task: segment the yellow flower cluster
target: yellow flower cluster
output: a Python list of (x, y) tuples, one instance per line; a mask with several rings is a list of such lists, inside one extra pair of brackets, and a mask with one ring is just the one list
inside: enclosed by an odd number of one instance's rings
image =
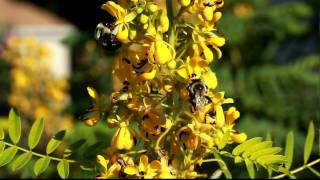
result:
[[(66, 93), (69, 87), (68, 83), (66, 79), (54, 77), (51, 71), (51, 59), (50, 50), (43, 44), (34, 37), (20, 38), (21, 37), (12, 36), (8, 41), (5, 49), (2, 55), (10, 63), (11, 67), (10, 75), (11, 77), (11, 92), (8, 99), (10, 105), (16, 107), (24, 116), (31, 120), (41, 117), (45, 118), (47, 122), (46, 132), (52, 133), (61, 127), (71, 126), (72, 117), (69, 115), (61, 115), (63, 109), (70, 99), (67, 93)], [(62, 123), (57, 123), (58, 119)]]
[[(217, 148), (222, 149), (226, 144), (241, 143), (246, 140), (246, 134), (237, 132), (234, 128), (236, 119), (241, 115), (233, 106), (224, 111), (224, 105), (233, 103), (233, 99), (224, 97), (224, 92), (216, 92), (217, 80), (215, 73), (209, 67), (215, 58), (220, 59), (222, 54), (219, 48), (225, 44), (225, 38), (221, 36), (216, 28), (216, 22), (221, 18), (222, 14), (219, 10), (224, 4), (223, 0), (177, 0), (180, 8), (176, 16), (169, 18), (166, 11), (150, 0), (132, 0), (127, 9), (109, 0), (101, 7), (115, 18), (115, 22), (106, 31), (100, 31), (109, 34), (109, 38), (99, 42), (112, 43), (118, 41), (123, 44), (115, 61), (113, 73), (115, 80), (122, 82), (122, 87), (111, 94), (112, 107), (107, 117), (108, 127), (117, 129), (112, 139), (111, 145), (105, 156), (98, 156), (98, 161), (103, 167), (99, 178), (131, 177), (136, 178), (195, 178), (201, 176), (194, 169)], [(103, 114), (98, 94), (93, 88), (88, 87), (89, 95), (97, 102), (92, 108), (91, 115), (85, 119), (85, 123), (91, 126), (98, 122)], [(198, 24), (187, 23), (182, 14), (196, 15), (198, 19)], [(107, 38), (100, 34), (96, 37)]]

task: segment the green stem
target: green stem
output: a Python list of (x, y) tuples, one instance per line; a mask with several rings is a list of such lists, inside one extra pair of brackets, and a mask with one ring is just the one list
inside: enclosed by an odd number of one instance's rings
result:
[(139, 154), (147, 152), (147, 150), (143, 149), (144, 150), (135, 151), (131, 151), (127, 153), (124, 154), (130, 155), (135, 154)]
[[(315, 160), (309, 163), (294, 170), (290, 171), (290, 174), (294, 174), (299, 172), (318, 163), (320, 162), (320, 159), (316, 159), (318, 160)], [(288, 175), (286, 174), (282, 174), (278, 175), (270, 178), (273, 179), (279, 179), (284, 177)]]
[(220, 162), (224, 164), (225, 164), (224, 161), (217, 159), (206, 159), (202, 161), (202, 163), (215, 162)]
[[(33, 156), (34, 155), (40, 157), (47, 157), (45, 156), (49, 157), (49, 159), (57, 161), (59, 161), (59, 162), (63, 160), (63, 159), (55, 157), (49, 156), (50, 155), (45, 155), (34, 152), (30, 150), (28, 150), (24, 148), (14, 145), (10, 143), (9, 143), (2, 141), (4, 142), (6, 146), (10, 146), (11, 147), (15, 146), (19, 149), (18, 150), (25, 152), (31, 152)], [(69, 159), (64, 159), (69, 163), (77, 163), (77, 161)]]
[(168, 17), (170, 22), (169, 27), (168, 33), (169, 37), (169, 43), (174, 49), (175, 45), (175, 28), (174, 19), (174, 15), (173, 0), (166, 0), (166, 4), (167, 14)]
[(155, 149), (156, 152), (160, 150), (160, 145), (159, 147), (160, 143), (160, 142), (164, 137), (171, 129), (172, 125), (171, 127), (167, 128), (165, 132), (162, 133), (156, 142)]

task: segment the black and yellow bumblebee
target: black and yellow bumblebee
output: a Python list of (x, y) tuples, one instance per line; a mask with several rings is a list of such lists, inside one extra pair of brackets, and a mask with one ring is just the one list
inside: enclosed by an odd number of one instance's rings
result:
[(207, 103), (211, 101), (211, 100), (207, 95), (206, 97), (208, 87), (199, 79), (193, 79), (192, 81), (187, 88), (189, 92), (189, 96), (190, 102), (193, 108), (192, 110), (195, 111), (202, 111)]
[(109, 51), (113, 51), (121, 47), (121, 42), (116, 38), (116, 34), (118, 30), (114, 20), (113, 18), (111, 21), (107, 21), (101, 22), (96, 26), (94, 37), (95, 35), (95, 38), (101, 46), (105, 49)]

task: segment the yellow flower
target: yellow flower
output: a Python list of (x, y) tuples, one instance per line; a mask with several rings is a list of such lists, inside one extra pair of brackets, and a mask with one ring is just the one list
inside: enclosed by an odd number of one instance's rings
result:
[[(222, 106), (224, 104), (233, 103), (233, 99), (231, 98), (224, 98), (224, 92), (220, 92), (216, 93), (208, 93), (208, 98), (209, 96), (212, 101), (213, 102), (205, 106), (205, 112), (208, 113), (213, 112), (213, 113), (215, 117), (214, 121), (216, 129), (217, 128), (221, 128), (224, 126), (225, 122), (225, 118)], [(207, 122), (211, 122), (211, 120), (212, 119), (209, 119), (214, 117), (206, 116), (206, 120)]]
[(222, 53), (220, 49), (218, 48), (221, 47), (225, 44), (225, 38), (217, 35), (214, 33), (208, 33), (211, 34), (207, 37), (206, 42), (207, 44), (212, 46), (212, 48), (214, 48), (217, 53), (218, 58), (219, 60), (222, 56)]
[(125, 120), (121, 119), (121, 120), (119, 123), (119, 127), (115, 133), (112, 138), (112, 142), (111, 143), (114, 148), (120, 150), (124, 149), (129, 150), (136, 144), (137, 140), (135, 134), (132, 130), (129, 129), (128, 124), (129, 126), (129, 121), (132, 117), (133, 116), (132, 114)]
[(247, 137), (245, 133), (240, 133), (240, 134), (236, 132), (233, 128), (235, 124), (235, 120), (239, 118), (240, 116), (240, 112), (235, 109), (237, 108), (233, 107), (231, 107), (226, 111), (224, 112), (226, 120), (226, 123), (224, 127), (223, 128), (226, 132), (226, 129), (230, 129), (231, 131), (231, 132), (228, 144), (229, 143), (235, 142), (237, 143), (241, 143), (245, 141)]
[(200, 142), (202, 146), (203, 145), (205, 144), (209, 147), (213, 147), (213, 139), (211, 136), (212, 131), (213, 133), (214, 128), (212, 125), (199, 122), (198, 121), (195, 117), (194, 117), (191, 124), (188, 124), (188, 125), (181, 128), (179, 130), (177, 133), (177, 138), (178, 142), (181, 142), (185, 149), (191, 150), (195, 150), (200, 147)]
[(136, 18), (137, 15), (136, 12), (133, 12), (129, 13), (119, 5), (112, 1), (109, 1), (104, 4), (103, 4), (101, 8), (107, 11), (108, 13), (116, 18), (115, 26), (114, 30), (116, 34), (117, 39), (122, 42), (126, 42), (128, 41), (129, 33), (129, 23)]
[(205, 59), (210, 63), (212, 62), (214, 58), (213, 53), (209, 47), (207, 46), (211, 46), (216, 51), (218, 59), (222, 58), (222, 53), (219, 47), (223, 46), (225, 43), (225, 38), (216, 34), (215, 31), (217, 30), (210, 28), (201, 28), (201, 29), (197, 26), (196, 26), (193, 32), (192, 37), (194, 42), (193, 46), (194, 56), (200, 56), (200, 57)]
[(193, 150), (197, 149), (197, 148), (199, 144), (200, 138), (194, 134), (191, 128), (186, 126), (184, 127), (183, 127), (178, 131), (177, 135), (179, 138), (178, 137), (178, 142), (181, 142), (185, 150)]
[(160, 179), (170, 179), (177, 178), (173, 175), (172, 171), (173, 171), (172, 167), (169, 166), (168, 161), (168, 157), (164, 156), (160, 158), (160, 163), (161, 167), (158, 172), (158, 175), (156, 177)]
[(214, 89), (216, 88), (218, 83), (217, 84), (217, 79), (215, 73), (210, 70), (212, 69), (208, 69), (201, 77), (202, 80), (206, 86), (210, 89)]
[(201, 18), (205, 20), (206, 21), (211, 22), (212, 24), (216, 22), (217, 21), (213, 21), (215, 17), (215, 13), (216, 9), (220, 8), (224, 5), (224, 1), (222, 0), (199, 0), (198, 4), (197, 2), (198, 8), (198, 9), (201, 13)]
[(183, 78), (187, 80), (192, 79), (199, 79), (201, 76), (202, 72), (204, 72), (206, 67), (208, 66), (208, 61), (196, 56), (191, 58), (188, 56), (184, 65), (181, 65), (177, 70), (177, 74), (181, 76)]
[(142, 80), (150, 80), (154, 79), (157, 73), (157, 70), (155, 65), (148, 64), (150, 69), (151, 70), (147, 70), (149, 71), (143, 73), (137, 77), (137, 79)]
[(116, 163), (112, 163), (110, 166), (111, 161), (110, 163), (108, 159), (107, 161), (103, 156), (99, 155), (97, 155), (97, 159), (98, 163), (102, 166), (103, 169), (102, 170), (97, 178), (100, 179), (111, 179), (118, 178), (119, 173), (121, 169), (121, 168), (120, 164)]
[(124, 172), (127, 174), (131, 175), (135, 175), (138, 177), (148, 179), (154, 178), (161, 167), (161, 165), (159, 161), (158, 160), (154, 160), (149, 164), (147, 155), (141, 155), (138, 167), (134, 166), (127, 166), (124, 168)]
[(117, 57), (114, 66), (113, 74), (119, 81), (123, 83), (124, 82), (130, 82), (130, 84), (134, 84), (136, 80), (136, 75), (131, 64), (131, 61), (125, 57), (121, 54), (118, 56)]
[(198, 56), (208, 61), (209, 63), (213, 61), (213, 55), (212, 51), (208, 48), (205, 42), (205, 37), (201, 35), (201, 33), (198, 27), (197, 26), (193, 32), (192, 37), (194, 43), (192, 47), (194, 52), (194, 56)]
[(155, 36), (154, 40), (151, 44), (148, 57), (150, 62), (151, 63), (155, 62), (156, 63), (159, 65), (162, 65), (169, 62), (170, 60), (174, 59), (175, 55), (175, 52), (173, 48), (166, 42), (162, 39), (162, 35), (158, 33)]
[[(192, 165), (188, 167), (186, 167), (186, 162), (185, 164), (184, 159), (182, 159), (176, 158), (172, 160), (172, 163), (171, 163), (175, 173), (177, 174), (177, 179), (193, 179), (197, 178), (198, 173), (194, 170), (194, 165)], [(182, 173), (180, 172), (184, 172), (187, 171), (187, 173)]]
[(165, 131), (166, 127), (166, 118), (164, 113), (157, 109), (149, 109), (143, 116), (142, 128), (144, 131), (145, 137), (148, 139), (156, 139), (161, 133)]

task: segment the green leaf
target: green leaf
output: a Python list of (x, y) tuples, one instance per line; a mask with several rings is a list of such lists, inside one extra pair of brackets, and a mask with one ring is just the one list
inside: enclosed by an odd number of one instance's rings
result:
[(267, 169), (268, 173), (268, 179), (271, 179), (272, 175), (272, 171), (273, 173), (272, 169), (269, 168)]
[(55, 134), (51, 139), (47, 145), (46, 149), (46, 153), (49, 154), (56, 150), (61, 143), (62, 143), (62, 139), (63, 139), (65, 135), (65, 131), (63, 131), (65, 130), (61, 131)]
[(12, 162), (11, 169), (14, 171), (21, 169), (23, 167), (31, 160), (32, 156), (32, 152), (30, 151), (25, 153), (24, 153), (20, 155)]
[[(227, 166), (225, 165), (227, 164), (222, 164), (224, 163), (218, 161), (218, 163), (226, 178), (228, 179), (232, 179), (232, 175)], [(219, 154), (215, 153), (214, 154), (215, 158), (220, 160), (223, 161), (220, 156)]]
[(250, 158), (251, 160), (255, 160), (259, 157), (266, 155), (270, 155), (275, 154), (281, 151), (282, 149), (279, 147), (271, 147), (269, 148), (258, 150), (251, 155)]
[(21, 135), (21, 120), (19, 116), (17, 114), (14, 109), (11, 109), (9, 113), (9, 136), (13, 143), (16, 144), (18, 143)]
[(228, 141), (228, 139), (230, 135), (230, 130), (227, 130), (224, 134), (221, 141), (219, 145), (218, 144), (219, 149), (223, 149), (226, 145)]
[(290, 170), (293, 158), (294, 150), (294, 135), (292, 131), (288, 133), (286, 141), (285, 154), (286, 159), (287, 157), (287, 161), (285, 165), (285, 166), (287, 170)]
[(0, 127), (0, 140), (3, 140), (4, 138), (4, 131), (2, 127)]
[(290, 174), (288, 175), (290, 179), (297, 179), (297, 177), (292, 174)]
[(257, 151), (263, 149), (268, 148), (272, 146), (272, 141), (264, 141), (259, 143), (258, 143), (247, 148), (242, 155), (245, 158), (251, 155)]
[(255, 144), (261, 142), (262, 138), (260, 137), (257, 137), (253, 138), (244, 142), (236, 147), (236, 148), (233, 149), (232, 154), (235, 155), (239, 155), (244, 151), (246, 151), (244, 150), (248, 148), (246, 147), (250, 147), (250, 146)]
[(47, 169), (50, 162), (50, 158), (48, 156), (44, 156), (46, 157), (43, 157), (37, 160), (34, 166), (33, 170), (36, 176), (40, 175), (42, 173)]
[(57, 169), (59, 174), (61, 178), (65, 179), (68, 178), (69, 174), (69, 162), (68, 164), (67, 160), (64, 159), (57, 164)]
[(311, 153), (314, 140), (315, 135), (315, 131), (313, 122), (311, 121), (309, 125), (308, 131), (305, 143), (304, 150), (304, 163), (305, 165), (308, 161), (309, 157)]
[(0, 154), (4, 151), (5, 145), (6, 144), (2, 141), (0, 141)]
[(11, 146), (13, 147), (10, 147), (4, 150), (0, 155), (0, 167), (5, 165), (10, 162), (11, 162), (11, 161), (14, 157), (18, 149), (16, 146)]
[(320, 177), (320, 173), (316, 170), (313, 168), (308, 166), (307, 168), (314, 174), (319, 178)]
[(262, 156), (258, 158), (257, 159), (256, 161), (260, 164), (263, 165), (277, 164), (281, 164), (286, 162), (286, 160), (285, 156), (281, 155), (264, 155), (266, 156)]
[(42, 117), (41, 119), (37, 119), (33, 124), (30, 131), (28, 138), (28, 144), (30, 149), (32, 149), (36, 147), (39, 142), (40, 139), (43, 131), (44, 125), (44, 121)]
[(247, 158), (243, 159), (245, 160), (246, 167), (249, 175), (251, 179), (254, 179), (255, 177), (255, 171), (253, 162), (249, 159)]

